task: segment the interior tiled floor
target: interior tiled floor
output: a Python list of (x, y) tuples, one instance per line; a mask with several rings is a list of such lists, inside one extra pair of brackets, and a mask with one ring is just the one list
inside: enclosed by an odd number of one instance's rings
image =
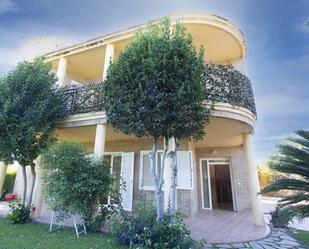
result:
[(254, 225), (253, 223), (252, 212), (240, 212), (224, 211), (214, 210), (210, 211), (206, 210), (200, 210), (198, 214), (191, 218), (187, 218), (186, 221), (191, 231), (192, 235), (195, 239), (205, 239), (209, 243), (233, 243), (243, 241), (247, 241), (260, 239), (268, 235), (270, 231), (268, 227)]

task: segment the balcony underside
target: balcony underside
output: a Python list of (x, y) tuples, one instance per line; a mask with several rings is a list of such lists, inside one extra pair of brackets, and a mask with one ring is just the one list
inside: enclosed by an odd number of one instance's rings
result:
[[(233, 146), (238, 146), (243, 143), (243, 139), (242, 135), (245, 133), (252, 133), (254, 130), (255, 120), (255, 116), (249, 111), (247, 109), (235, 107), (227, 104), (218, 104), (212, 118), (211, 119), (205, 130), (206, 134), (204, 138), (196, 143), (196, 148), (210, 147)], [(61, 140), (69, 140), (84, 143), (89, 149), (93, 148), (95, 138), (96, 124), (106, 124), (106, 116), (104, 112), (98, 112), (96, 113), (90, 113), (74, 115), (69, 117), (63, 122), (61, 127), (57, 132)], [(109, 125), (107, 125), (106, 138), (106, 142), (119, 141), (137, 140), (134, 136), (130, 136), (117, 132)]]
[[(194, 45), (198, 50), (201, 46), (206, 47), (205, 60), (224, 64), (244, 59), (246, 51), (243, 37), (241, 33), (236, 27), (226, 20), (215, 16), (205, 15), (186, 15), (171, 17), (173, 26), (179, 17), (186, 28), (186, 32), (192, 34)], [(112, 43), (115, 47), (115, 61), (118, 58), (120, 53), (131, 43), (135, 36), (135, 32), (146, 27), (146, 25), (140, 25), (105, 36), (65, 49), (51, 53), (46, 55), (46, 61), (51, 62), (54, 70), (57, 70), (60, 56), (65, 55), (69, 62), (67, 71), (70, 78), (81, 83), (96, 80), (101, 80), (104, 66), (104, 58), (106, 51), (106, 45)]]

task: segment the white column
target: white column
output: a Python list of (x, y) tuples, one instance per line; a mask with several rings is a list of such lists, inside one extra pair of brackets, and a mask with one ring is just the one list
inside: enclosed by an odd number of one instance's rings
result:
[(163, 187), (164, 195), (164, 210), (167, 211), (172, 203), (172, 193), (173, 175), (172, 160), (171, 152), (175, 151), (176, 147), (174, 138), (170, 138), (168, 141), (168, 147), (167, 156), (165, 159), (164, 171), (163, 175), (164, 183)]
[(114, 50), (115, 52), (114, 45), (112, 44), (107, 44), (106, 47), (104, 63), (103, 74), (103, 80), (105, 80), (107, 72), (107, 70), (111, 62), (112, 60), (113, 62), (114, 56)]
[(3, 187), (4, 182), (8, 166), (2, 161), (0, 161), (0, 194), (2, 193)]
[(100, 124), (98, 124), (96, 128), (95, 142), (94, 147), (94, 154), (97, 156), (102, 156), (105, 150), (105, 145), (106, 129), (106, 125)]
[(34, 213), (32, 215), (33, 219), (34, 218), (40, 217), (43, 199), (43, 195), (42, 193), (43, 187), (43, 183), (42, 179), (43, 175), (42, 169), (40, 166), (40, 156), (36, 161), (35, 172), (36, 170), (36, 180), (34, 189), (33, 196), (32, 204), (35, 209)]
[(249, 187), (250, 194), (254, 219), (254, 223), (257, 225), (261, 226), (265, 225), (261, 196), (259, 195), (260, 191), (260, 187), (259, 182), (257, 169), (253, 162), (251, 143), (252, 134), (244, 134), (243, 136), (244, 140), (243, 144), (244, 148), (244, 152), (248, 171)]
[(61, 86), (65, 83), (65, 79), (66, 75), (67, 67), (68, 62), (67, 59), (62, 57), (59, 61), (56, 76), (57, 74), (58, 82), (59, 86)]

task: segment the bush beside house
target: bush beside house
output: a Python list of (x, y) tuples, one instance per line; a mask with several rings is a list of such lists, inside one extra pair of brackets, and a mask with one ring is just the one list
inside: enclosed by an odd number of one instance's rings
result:
[(156, 209), (152, 203), (142, 198), (138, 202), (132, 214), (122, 211), (117, 220), (113, 223), (112, 230), (112, 234), (119, 244), (136, 248), (144, 248), (171, 249), (175, 248), (184, 249), (195, 249), (203, 247), (204, 241), (195, 241), (190, 237), (190, 233), (185, 224), (180, 213), (176, 212), (172, 218), (167, 212), (160, 221), (156, 217)]
[(103, 197), (107, 197), (111, 194), (115, 177), (111, 175), (108, 168), (104, 167), (102, 158), (94, 158), (90, 156), (87, 150), (83, 145), (75, 143), (64, 142), (52, 147), (42, 155), (41, 165), (44, 170), (44, 195), (51, 210), (55, 211), (59, 220), (74, 215), (79, 215), (84, 220), (88, 230), (95, 230), (99, 229), (107, 216), (106, 209), (101, 207), (101, 214), (97, 214), (99, 201)]

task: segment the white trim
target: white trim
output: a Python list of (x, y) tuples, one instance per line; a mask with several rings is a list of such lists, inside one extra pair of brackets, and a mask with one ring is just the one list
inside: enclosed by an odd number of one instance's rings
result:
[[(178, 187), (178, 180), (177, 178), (176, 180), (176, 185), (177, 183), (176, 189), (187, 190), (193, 190), (194, 188), (194, 182), (193, 165), (193, 160), (192, 151), (188, 150), (186, 151), (177, 151), (180, 152), (189, 152), (190, 156), (190, 173), (191, 183), (191, 187), (186, 188), (182, 187)], [(179, 163), (177, 160), (177, 167), (179, 170)], [(177, 172), (177, 177), (178, 179), (178, 174)]]
[(60, 128), (71, 128), (85, 126), (100, 124), (106, 124), (107, 118), (105, 111), (101, 111), (103, 112), (90, 112), (86, 113), (78, 114), (71, 115), (64, 119), (59, 122)]
[[(256, 123), (256, 116), (249, 110), (245, 108), (225, 103), (218, 102), (213, 105), (215, 109), (212, 116), (214, 117), (225, 118), (239, 121), (245, 123), (253, 133)], [(106, 124), (107, 120), (106, 112), (91, 112), (82, 114), (78, 114), (72, 115), (63, 120), (59, 122), (60, 128), (69, 128), (76, 127), (93, 125), (100, 124)], [(211, 103), (208, 101), (205, 101), (206, 106), (210, 107)]]
[[(234, 188), (234, 181), (232, 171), (232, 167), (231, 160), (229, 157), (225, 157), (219, 158), (220, 157), (216, 158), (200, 158), (200, 175), (201, 183), (202, 203), (202, 209), (205, 209), (212, 210), (212, 204), (211, 185), (210, 171), (209, 166), (212, 165), (228, 165), (230, 174), (230, 180), (232, 196), (233, 210), (234, 211), (236, 211), (236, 204)], [(209, 192), (210, 208), (205, 208), (204, 205), (204, 197), (203, 180), (202, 161), (206, 161), (207, 165), (208, 183), (209, 188)], [(211, 160), (226, 160), (229, 162), (224, 162), (212, 163), (208, 162)]]
[[(142, 24), (103, 36), (75, 45), (45, 54), (43, 55), (46, 61), (52, 61), (60, 58), (61, 57), (67, 56), (78, 53), (98, 47), (104, 46), (110, 43), (127, 39), (134, 36), (136, 31), (147, 27), (147, 24)], [(230, 34), (239, 44), (241, 47), (242, 54), (241, 58), (246, 58), (246, 47), (243, 34), (234, 24), (227, 20), (223, 18), (219, 17), (215, 15), (205, 14), (188, 14), (172, 15), (171, 18), (172, 22), (171, 25), (175, 25), (177, 19), (182, 19), (183, 24), (203, 24), (208, 26), (212, 26), (223, 30)], [(153, 24), (160, 22), (162, 18), (150, 22)]]
[[(201, 158), (199, 161), (200, 161), (200, 173), (201, 185), (202, 201), (202, 209), (211, 210), (212, 210), (212, 204), (211, 187), (209, 175), (209, 167), (208, 160), (206, 159)], [(207, 172), (208, 182), (209, 201), (209, 208), (205, 207), (204, 204), (204, 190), (203, 186), (204, 186), (203, 178), (202, 161), (206, 161)]]
[[(125, 190), (121, 189), (120, 191), (122, 196), (125, 192), (130, 193), (131, 193), (129, 200), (130, 202), (127, 209), (126, 208), (122, 203), (124, 210), (131, 212), (132, 210), (133, 205), (134, 187), (134, 161), (135, 153), (133, 152), (125, 152), (122, 154), (121, 165), (121, 170), (120, 175), (121, 173), (121, 179), (119, 180), (123, 181), (123, 168), (125, 155), (132, 155), (133, 160), (131, 162), (130, 169), (130, 173), (131, 175), (129, 181), (126, 182), (126, 183), (130, 182), (131, 185), (129, 190), (129, 184), (127, 184), (126, 188)], [(124, 200), (124, 198), (122, 198), (122, 202), (125, 201)]]

